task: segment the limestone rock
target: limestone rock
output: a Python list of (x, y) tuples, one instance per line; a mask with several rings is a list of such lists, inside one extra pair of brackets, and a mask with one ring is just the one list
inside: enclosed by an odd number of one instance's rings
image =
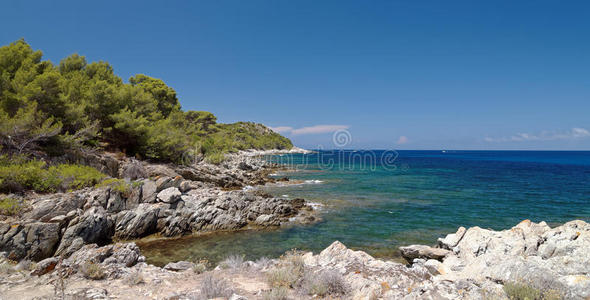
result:
[(162, 202), (169, 203), (174, 203), (180, 199), (182, 194), (181, 193), (176, 187), (170, 187), (163, 190), (157, 194), (157, 199)]
[(194, 267), (194, 263), (185, 261), (180, 261), (176, 262), (168, 263), (168, 264), (164, 266), (164, 269), (172, 271), (183, 271), (191, 269)]
[(459, 242), (463, 237), (466, 231), (466, 227), (459, 227), (459, 228), (456, 233), (447, 235), (444, 239), (439, 237), (438, 242), (438, 243), (440, 247), (445, 249), (452, 250)]
[(401, 254), (407, 261), (411, 263), (414, 259), (419, 258), (432, 259), (441, 260), (452, 252), (448, 250), (439, 248), (435, 248), (423, 245), (409, 245), (411, 246), (400, 247)]

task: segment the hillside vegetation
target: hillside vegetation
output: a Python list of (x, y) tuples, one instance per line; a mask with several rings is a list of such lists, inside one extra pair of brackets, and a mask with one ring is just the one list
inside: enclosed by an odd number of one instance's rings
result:
[(82, 157), (92, 151), (106, 150), (119, 152), (141, 159), (178, 163), (190, 163), (203, 158), (213, 162), (221, 162), (225, 153), (248, 149), (288, 149), (292, 147), (291, 141), (262, 125), (249, 122), (240, 122), (233, 124), (218, 124), (213, 113), (202, 111), (183, 111), (175, 91), (161, 80), (141, 74), (131, 77), (127, 84), (115, 74), (112, 66), (103, 61), (88, 63), (84, 57), (74, 54), (65, 58), (57, 66), (42, 58), (42, 52), (33, 50), (23, 39), (0, 48), (0, 193), (11, 193), (32, 190), (39, 192), (51, 192), (82, 188), (101, 183), (107, 176), (90, 167), (76, 165), (77, 157)]
[(217, 159), (224, 153), (245, 149), (288, 149), (292, 147), (291, 141), (262, 125), (248, 122), (240, 122), (233, 124), (218, 124), (213, 113), (202, 111), (183, 111), (175, 91), (161, 80), (141, 74), (130, 77), (127, 84), (114, 73), (113, 66), (103, 61), (88, 63), (83, 55), (74, 54), (65, 58), (57, 65), (42, 59), (42, 52), (33, 50), (23, 39), (0, 48), (0, 142), (3, 154), (32, 156), (40, 159), (72, 153), (78, 153), (92, 149), (120, 151), (130, 156), (146, 159), (179, 163), (185, 162), (187, 157), (209, 157)]

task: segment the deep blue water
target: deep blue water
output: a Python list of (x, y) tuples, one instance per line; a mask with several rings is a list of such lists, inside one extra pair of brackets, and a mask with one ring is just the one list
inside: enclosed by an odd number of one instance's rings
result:
[(298, 184), (266, 187), (266, 190), (278, 196), (301, 197), (309, 201), (322, 204), (320, 212), (324, 221), (310, 226), (298, 226), (265, 232), (255, 231), (200, 237), (188, 237), (173, 241), (151, 243), (142, 246), (142, 250), (153, 263), (160, 263), (170, 260), (206, 257), (214, 261), (229, 254), (244, 253), (250, 258), (265, 256), (276, 256), (292, 248), (319, 251), (337, 239), (352, 248), (364, 250), (376, 256), (394, 257), (399, 246), (414, 243), (434, 244), (436, 238), (455, 231), (460, 226), (479, 226), (484, 228), (503, 229), (510, 228), (525, 219), (544, 221), (554, 225), (574, 219), (590, 220), (590, 152), (512, 151), (407, 151), (390, 152), (380, 151), (323, 151), (317, 153), (284, 155), (267, 158), (295, 169), (277, 174), (277, 178), (285, 175)]

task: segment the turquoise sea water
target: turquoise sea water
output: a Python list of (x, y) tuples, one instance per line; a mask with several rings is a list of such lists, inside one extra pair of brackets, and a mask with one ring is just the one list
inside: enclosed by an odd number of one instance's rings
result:
[(244, 254), (249, 260), (264, 256), (275, 257), (292, 248), (316, 251), (322, 250), (337, 239), (353, 249), (360, 249), (379, 257), (395, 257), (399, 246), (415, 243), (434, 244), (437, 238), (453, 232), (460, 226), (479, 226), (484, 228), (507, 229), (526, 218), (536, 222), (544, 220), (553, 225), (576, 219), (590, 221), (590, 152), (509, 151), (322, 151), (314, 154), (295, 154), (269, 157), (269, 159), (296, 169), (279, 173), (277, 177), (288, 176), (294, 184), (264, 187), (267, 191), (277, 196), (298, 197), (320, 204), (319, 210), (323, 220), (315, 225), (297, 226), (269, 231), (249, 231), (140, 243), (143, 252), (151, 263), (159, 264), (184, 259), (206, 258), (214, 262), (230, 254)]

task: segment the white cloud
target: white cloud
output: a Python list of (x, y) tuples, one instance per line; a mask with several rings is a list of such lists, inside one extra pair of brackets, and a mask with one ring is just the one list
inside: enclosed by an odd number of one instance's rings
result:
[(278, 133), (285, 133), (290, 132), (294, 129), (292, 127), (286, 126), (280, 126), (278, 127), (268, 127), (272, 130)]
[(538, 134), (519, 133), (508, 137), (493, 138), (489, 137), (484, 138), (484, 141), (489, 142), (512, 142), (535, 141), (542, 141), (563, 140), (567, 140), (583, 138), (590, 137), (590, 133), (587, 129), (581, 128), (572, 128), (571, 130), (563, 132), (548, 131), (544, 131)]
[(405, 144), (409, 141), (407, 137), (405, 136), (400, 136), (397, 141), (397, 144), (400, 145)]
[(350, 127), (346, 125), (314, 125), (316, 126), (305, 127), (292, 130), (292, 134), (296, 135), (311, 134), (329, 133), (334, 132), (338, 130), (342, 130), (347, 129)]
[(269, 127), (274, 131), (280, 133), (290, 133), (294, 135), (316, 134), (327, 133), (335, 132), (335, 131), (348, 129), (351, 126), (345, 125), (316, 125), (314, 126), (304, 127), (295, 129), (295, 128), (288, 126)]

